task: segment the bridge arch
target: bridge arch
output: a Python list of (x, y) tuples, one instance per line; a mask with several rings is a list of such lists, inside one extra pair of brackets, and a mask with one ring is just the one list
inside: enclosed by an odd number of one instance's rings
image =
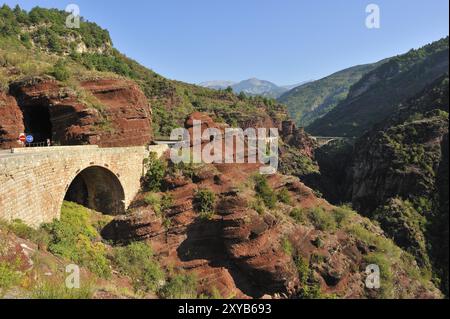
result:
[(64, 196), (64, 200), (71, 201), (105, 214), (114, 215), (125, 213), (125, 192), (120, 180), (112, 171), (105, 167), (93, 165), (77, 172), (68, 185)]
[(0, 151), (0, 220), (10, 221), (18, 218), (33, 227), (38, 227), (43, 223), (47, 223), (59, 218), (64, 198), (69, 199), (108, 214), (123, 214), (140, 189), (144, 168), (143, 163), (148, 154), (145, 147), (103, 148), (92, 145), (75, 146), (32, 148), (23, 148), (10, 151)]

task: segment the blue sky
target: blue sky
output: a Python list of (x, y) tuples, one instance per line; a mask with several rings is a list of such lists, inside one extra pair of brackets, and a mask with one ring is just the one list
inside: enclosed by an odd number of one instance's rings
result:
[[(18, 4), (28, 10), (36, 5), (63, 9), (71, 2), (80, 6), (81, 15), (109, 30), (116, 47), (125, 54), (166, 77), (193, 83), (209, 80), (241, 80), (253, 77), (264, 79), (280, 84), (291, 84), (311, 79), (317, 79), (349, 66), (372, 62), (416, 48), (448, 35), (449, 23), (449, 0), (240, 0), (126, 0), (77, 0), (67, 1), (45, 0), (30, 0), (16, 1), (1, 1), (11, 6)], [(381, 10), (381, 29), (367, 29), (365, 25), (366, 14), (365, 9), (369, 3), (378, 4)]]

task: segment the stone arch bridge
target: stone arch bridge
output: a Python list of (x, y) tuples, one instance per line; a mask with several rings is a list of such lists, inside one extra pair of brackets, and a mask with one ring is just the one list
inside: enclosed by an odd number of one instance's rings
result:
[(49, 222), (59, 217), (62, 204), (65, 199), (79, 203), (85, 206), (107, 214), (119, 214), (124, 212), (140, 189), (140, 180), (144, 173), (144, 160), (148, 155), (149, 150), (144, 147), (110, 148), (100, 148), (91, 144), (90, 146), (74, 146), (16, 149), (0, 151), (0, 218), (9, 221), (19, 219), (31, 226), (36, 227), (43, 223)]

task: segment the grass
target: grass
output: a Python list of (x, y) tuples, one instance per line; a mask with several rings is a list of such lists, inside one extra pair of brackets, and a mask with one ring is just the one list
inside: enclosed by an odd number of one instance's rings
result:
[(121, 273), (131, 278), (134, 286), (137, 291), (152, 292), (156, 292), (161, 286), (165, 276), (163, 271), (160, 267), (158, 262), (154, 258), (152, 250), (146, 243), (140, 242), (134, 242), (127, 246), (114, 248), (113, 261), (114, 265), (118, 268)]
[(170, 219), (166, 217), (167, 210), (171, 208), (174, 204), (172, 195), (167, 193), (162, 195), (154, 193), (149, 193), (144, 197), (144, 202), (151, 207), (157, 216), (163, 219), (163, 226), (167, 229), (170, 227), (171, 223)]
[(334, 218), (333, 214), (324, 210), (323, 208), (319, 207), (315, 207), (308, 212), (308, 217), (309, 219), (316, 229), (324, 231), (331, 231), (336, 229), (337, 228), (337, 224), (335, 219)]
[(289, 215), (290, 215), (290, 217), (294, 219), (296, 223), (303, 224), (306, 220), (306, 216), (307, 218), (305, 211), (302, 209), (297, 207), (292, 209)]
[(314, 278), (312, 269), (310, 267), (309, 262), (299, 255), (297, 255), (292, 257), (297, 271), (300, 283), (300, 287), (298, 293), (298, 297), (301, 299), (324, 299), (329, 297), (321, 293), (320, 285)]
[(145, 196), (144, 201), (147, 205), (151, 206), (154, 211), (156, 215), (162, 217), (165, 211), (169, 209), (174, 205), (173, 200), (173, 196), (170, 194), (163, 194), (162, 196), (158, 194), (154, 193), (150, 193)]
[(166, 285), (162, 288), (160, 292), (160, 296), (165, 299), (195, 299), (198, 297), (197, 292), (198, 281), (196, 276), (191, 274), (178, 274), (170, 278)]
[(266, 176), (258, 174), (253, 177), (253, 178), (255, 185), (255, 193), (256, 191), (258, 197), (262, 199), (266, 207), (270, 209), (274, 209), (276, 205), (277, 201), (277, 195), (269, 185)]
[(24, 275), (20, 273), (17, 268), (15, 264), (10, 262), (6, 262), (2, 261), (1, 263), (0, 261), (0, 297), (1, 297), (11, 288), (15, 286), (19, 285)]
[(286, 188), (283, 188), (277, 193), (277, 197), (278, 201), (283, 203), (289, 205), (292, 203), (292, 199), (290, 194), (288, 190)]
[(38, 246), (45, 247), (47, 246), (50, 240), (50, 237), (48, 233), (42, 229), (36, 229), (32, 228), (27, 225), (22, 221), (17, 219), (12, 221), (11, 223), (7, 224), (7, 229), (13, 233), (17, 236), (21, 238), (29, 240), (37, 244)]
[(73, 299), (92, 299), (93, 295), (93, 290), (90, 284), (82, 286), (78, 289), (77, 288), (71, 289), (67, 288), (64, 283), (53, 281), (46, 280), (39, 283), (32, 289), (31, 294), (32, 299), (46, 299), (50, 300)]
[(289, 238), (285, 237), (283, 237), (281, 241), (281, 247), (284, 253), (285, 253), (290, 256), (293, 256), (294, 252), (294, 247)]
[(100, 277), (105, 278), (109, 278), (111, 274), (110, 263), (107, 257), (106, 246), (97, 240), (101, 238), (96, 228), (92, 224), (91, 219), (91, 211), (77, 204), (68, 202), (64, 202), (61, 211), (61, 216), (60, 220), (56, 220), (49, 224), (44, 224), (42, 227), (49, 235), (51, 239), (48, 246), (48, 250), (55, 255), (68, 259), (81, 266), (84, 266)]
[(324, 231), (333, 231), (339, 229), (341, 229), (348, 224), (351, 218), (352, 214), (356, 214), (352, 210), (345, 206), (341, 207), (337, 207), (330, 211), (327, 210), (322, 207), (318, 206), (309, 209), (294, 207), (288, 215), (292, 218), (299, 224), (311, 223), (316, 229)]

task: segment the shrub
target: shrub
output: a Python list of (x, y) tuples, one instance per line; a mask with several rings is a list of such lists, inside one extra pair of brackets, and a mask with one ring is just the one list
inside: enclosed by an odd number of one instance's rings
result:
[(341, 206), (343, 207), (338, 207), (336, 208), (332, 211), (333, 215), (338, 227), (340, 228), (344, 226), (345, 226), (349, 219), (349, 218), (353, 213), (353, 211), (349, 208), (345, 206)]
[(151, 206), (154, 211), (155, 211), (156, 215), (160, 215), (161, 211), (161, 198), (158, 194), (152, 193), (145, 195), (144, 201), (147, 205)]
[(291, 217), (298, 223), (304, 223), (305, 221), (305, 213), (303, 209), (299, 208), (293, 208), (290, 213), (290, 217)]
[(257, 213), (261, 215), (265, 213), (265, 208), (263, 200), (260, 198), (256, 198), (255, 200), (251, 202), (250, 207), (256, 211)]
[(171, 278), (167, 283), (161, 290), (160, 293), (161, 297), (167, 299), (193, 299), (197, 298), (197, 289), (198, 283), (197, 279), (195, 275), (185, 274), (178, 274)]
[(319, 248), (323, 248), (324, 244), (322, 239), (320, 239), (322, 238), (318, 236), (318, 237), (313, 240), (312, 243), (315, 247)]
[(64, 202), (61, 211), (61, 218), (49, 224), (45, 224), (41, 227), (50, 234), (50, 240), (48, 250), (52, 253), (72, 261), (82, 266), (86, 266), (90, 270), (99, 276), (107, 279), (110, 275), (109, 261), (106, 257), (106, 248), (101, 242), (92, 243), (100, 237), (96, 229), (92, 224), (90, 218), (90, 211), (82, 206), (74, 203)]
[(327, 231), (336, 229), (336, 222), (332, 214), (332, 213), (326, 211), (322, 208), (320, 207), (316, 207), (309, 211), (308, 216), (309, 219), (314, 226), (316, 228), (323, 231)]
[(157, 154), (153, 152), (151, 152), (148, 159), (146, 163), (146, 167), (147, 171), (144, 177), (143, 182), (144, 189), (148, 191), (152, 191), (156, 192), (161, 190), (162, 182), (167, 170), (167, 163), (162, 160), (158, 159)]
[(216, 197), (215, 199), (215, 194), (211, 191), (207, 189), (201, 189), (196, 192), (196, 193), (194, 197), (194, 205), (197, 211), (203, 214), (206, 214), (214, 212)]
[(302, 256), (298, 255), (294, 257), (294, 263), (296, 267), (300, 283), (300, 287), (298, 293), (298, 297), (301, 299), (322, 299), (328, 297), (321, 293), (320, 283), (315, 280), (312, 271), (308, 262), (304, 260)]
[(12, 232), (17, 236), (21, 238), (29, 240), (41, 246), (47, 246), (50, 240), (49, 234), (42, 229), (37, 230), (30, 227), (24, 223), (20, 220), (15, 220), (8, 224), (8, 229)]
[(278, 201), (279, 201), (285, 204), (291, 204), (292, 200), (289, 192), (286, 188), (282, 188), (277, 194)]
[(70, 77), (71, 76), (70, 72), (67, 68), (65, 64), (61, 59), (60, 61), (59, 61), (55, 64), (50, 73), (50, 75), (54, 76), (56, 80), (61, 81), (67, 81)]
[(281, 242), (281, 247), (286, 254), (292, 256), (294, 252), (294, 248), (290, 240), (286, 237), (284, 237)]
[(82, 286), (78, 289), (70, 289), (66, 287), (63, 283), (48, 281), (44, 281), (36, 285), (32, 290), (31, 297), (34, 299), (44, 299), (48, 300), (63, 299), (90, 299), (93, 297), (93, 293), (91, 285)]
[(303, 285), (307, 284), (310, 274), (309, 264), (305, 261), (303, 257), (299, 255), (298, 255), (294, 257), (294, 264), (295, 264), (299, 279), (300, 283)]
[(254, 177), (255, 186), (255, 190), (258, 196), (263, 200), (265, 205), (270, 209), (271, 209), (275, 208), (277, 200), (277, 197), (275, 193), (269, 185), (267, 181), (267, 178), (263, 175), (259, 175), (259, 174)]
[(140, 242), (134, 242), (127, 246), (115, 248), (113, 260), (121, 273), (130, 277), (136, 290), (149, 291), (156, 291), (164, 279), (164, 273), (160, 267), (158, 262), (154, 259), (152, 250), (146, 243)]
[(165, 193), (161, 198), (161, 205), (162, 211), (164, 211), (173, 207), (174, 203), (173, 197), (171, 194)]
[(378, 297), (384, 299), (389, 299), (394, 298), (393, 275), (391, 270), (392, 268), (392, 264), (387, 258), (386, 253), (375, 252), (365, 256), (364, 261), (368, 264), (373, 264), (377, 265), (380, 269), (380, 280), (381, 286), (379, 292)]
[(11, 264), (11, 262), (2, 262), (4, 261), (0, 262), (0, 297), (1, 297), (12, 287), (19, 285), (22, 278), (22, 273), (18, 272), (14, 264)]

